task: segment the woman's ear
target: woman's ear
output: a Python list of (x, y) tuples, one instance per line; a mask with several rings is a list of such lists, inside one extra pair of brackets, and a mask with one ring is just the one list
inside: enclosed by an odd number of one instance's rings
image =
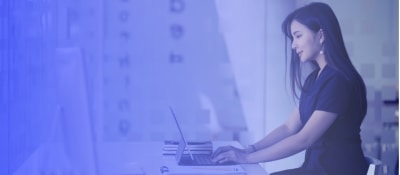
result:
[(323, 44), (324, 42), (324, 33), (322, 29), (321, 28), (318, 32), (320, 44)]

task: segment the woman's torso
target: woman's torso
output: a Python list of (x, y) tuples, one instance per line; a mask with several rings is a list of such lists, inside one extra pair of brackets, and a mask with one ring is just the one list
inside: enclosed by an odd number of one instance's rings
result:
[(344, 76), (330, 67), (326, 66), (317, 78), (318, 69), (311, 73), (304, 83), (304, 89), (300, 98), (300, 115), (303, 125), (307, 122), (311, 115), (315, 110), (319, 110), (336, 113), (338, 115), (335, 121), (331, 126), (306, 152), (306, 159), (302, 167), (308, 169), (315, 171), (321, 172), (321, 174), (365, 174), (368, 167), (361, 148), (360, 127), (362, 121), (364, 117), (363, 108), (358, 100), (362, 94), (357, 93), (351, 84), (351, 81), (347, 81)]

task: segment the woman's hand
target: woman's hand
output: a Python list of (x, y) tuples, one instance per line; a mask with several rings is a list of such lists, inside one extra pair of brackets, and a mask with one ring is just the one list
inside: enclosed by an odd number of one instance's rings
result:
[(219, 163), (232, 162), (244, 164), (242, 163), (248, 163), (247, 157), (249, 153), (247, 152), (245, 151), (247, 150), (237, 148), (232, 146), (224, 146), (216, 149), (212, 156), (213, 157), (213, 161)]

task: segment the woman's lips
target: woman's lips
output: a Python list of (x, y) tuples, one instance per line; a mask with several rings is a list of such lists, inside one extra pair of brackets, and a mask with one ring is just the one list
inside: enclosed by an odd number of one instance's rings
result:
[(302, 54), (302, 51), (301, 51), (297, 53), (300, 58)]

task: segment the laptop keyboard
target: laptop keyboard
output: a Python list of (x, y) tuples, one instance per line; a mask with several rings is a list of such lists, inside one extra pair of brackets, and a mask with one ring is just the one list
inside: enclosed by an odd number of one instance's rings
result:
[(216, 163), (214, 162), (213, 162), (210, 156), (211, 155), (193, 155), (194, 161), (196, 161), (197, 164), (207, 165), (211, 165)]
[(185, 165), (190, 166), (190, 165), (194, 166), (199, 165), (205, 166), (224, 165), (233, 165), (238, 163), (230, 161), (229, 162), (219, 163), (213, 162), (212, 159), (211, 155), (207, 154), (207, 155), (198, 154), (194, 154), (193, 156), (193, 160), (189, 155), (183, 155), (178, 163), (180, 165)]

